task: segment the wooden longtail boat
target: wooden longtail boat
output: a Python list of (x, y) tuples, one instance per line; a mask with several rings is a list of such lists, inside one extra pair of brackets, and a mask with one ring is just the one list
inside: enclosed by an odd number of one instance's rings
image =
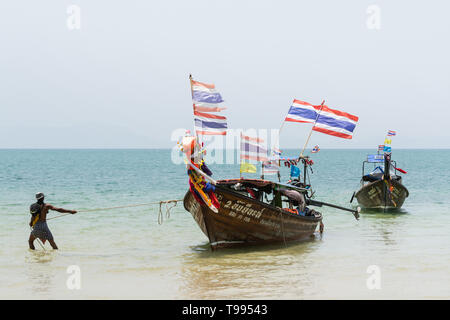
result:
[[(200, 204), (188, 190), (184, 198), (184, 206), (192, 215), (202, 231), (209, 239), (212, 249), (247, 244), (260, 244), (293, 241), (307, 238), (313, 236), (317, 227), (322, 222), (322, 214), (314, 210), (304, 210), (308, 213), (303, 216), (281, 208), (283, 202), (294, 202), (283, 195), (283, 190), (293, 190), (304, 194), (307, 190), (293, 186), (281, 184), (270, 181), (249, 179), (235, 179), (231, 180), (218, 180), (215, 189), (215, 193), (220, 205), (217, 214), (205, 205)], [(269, 194), (273, 196), (272, 201), (266, 202), (262, 199)], [(246, 191), (251, 188), (253, 190), (252, 195)]]
[[(195, 136), (185, 135), (181, 144), (181, 150), (185, 153), (189, 179), (189, 189), (184, 198), (184, 206), (192, 215), (202, 231), (208, 238), (212, 248), (223, 247), (246, 244), (262, 244), (300, 240), (312, 236), (320, 224), (320, 232), (323, 232), (322, 214), (307, 207), (307, 205), (321, 206), (326, 205), (352, 212), (358, 220), (359, 210), (353, 210), (322, 202), (311, 200), (314, 193), (307, 182), (307, 173), (314, 161), (302, 156), (321, 113), (324, 107), (334, 120), (333, 124), (340, 132), (327, 129), (325, 133), (342, 137), (341, 129), (345, 126), (345, 138), (350, 138), (358, 117), (325, 107), (324, 100), (320, 106), (309, 105), (305, 110), (308, 114), (307, 123), (314, 123), (298, 159), (286, 159), (288, 164), (302, 162), (304, 166), (303, 181), (300, 181), (300, 172), (291, 175), (299, 178), (286, 184), (264, 180), (264, 162), (280, 161), (280, 157), (268, 161), (266, 147), (259, 144), (264, 140), (257, 137), (249, 137), (241, 133), (241, 178), (237, 179), (215, 181), (203, 160), (203, 144), (198, 141), (198, 135), (225, 135), (227, 128), (226, 117), (211, 114), (226, 109), (220, 105), (224, 101), (213, 85), (195, 81), (190, 74), (191, 93), (193, 102)], [(242, 170), (243, 160), (254, 160), (263, 162), (261, 179), (242, 179), (242, 172), (256, 172), (256, 168), (249, 171)], [(349, 121), (342, 121), (343, 117)], [(311, 112), (310, 107), (315, 111)]]
[(232, 246), (276, 243), (301, 240), (313, 237), (319, 224), (319, 232), (323, 232), (322, 214), (306, 206), (329, 206), (351, 212), (359, 219), (359, 210), (354, 210), (311, 199), (313, 192), (310, 185), (305, 182), (309, 180), (307, 173), (311, 163), (306, 156), (296, 160), (302, 161), (304, 168), (303, 181), (295, 180), (287, 184), (260, 179), (235, 179), (214, 181), (215, 187), (214, 193), (219, 203), (219, 210), (213, 210), (202, 202), (197, 201), (190, 190), (184, 196), (184, 208), (190, 212), (202, 231), (208, 238), (213, 249)]
[[(395, 161), (391, 161), (391, 157), (390, 153), (385, 155), (379, 155), (381, 162), (384, 157), (384, 169), (377, 167), (369, 174), (364, 174), (365, 164), (373, 161), (364, 161), (363, 164), (361, 184), (361, 188), (356, 192), (354, 194), (359, 204), (365, 208), (388, 209), (401, 208), (405, 200), (409, 196), (409, 192), (407, 189), (402, 183), (402, 177), (397, 174), (397, 167)], [(393, 166), (394, 172), (390, 171)]]

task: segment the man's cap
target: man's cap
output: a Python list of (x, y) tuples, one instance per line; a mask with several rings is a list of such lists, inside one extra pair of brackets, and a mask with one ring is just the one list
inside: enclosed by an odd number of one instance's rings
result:
[(44, 198), (44, 194), (42, 192), (38, 192), (37, 194), (36, 192), (36, 199), (38, 200)]

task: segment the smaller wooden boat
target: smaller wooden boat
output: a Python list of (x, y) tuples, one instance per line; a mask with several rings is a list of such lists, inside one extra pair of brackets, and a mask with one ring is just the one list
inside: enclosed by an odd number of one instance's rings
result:
[[(406, 199), (409, 195), (409, 191), (407, 189), (402, 183), (402, 177), (396, 173), (398, 172), (407, 173), (401, 169), (398, 169), (395, 161), (391, 161), (391, 153), (387, 154), (370, 155), (367, 161), (363, 162), (361, 185), (361, 187), (358, 191), (354, 193), (350, 202), (352, 202), (355, 196), (360, 205), (365, 208), (391, 209), (395, 208), (397, 209), (401, 207)], [(369, 174), (365, 174), (365, 165), (369, 163), (374, 163), (374, 169)], [(381, 163), (384, 162), (384, 168), (375, 165)]]

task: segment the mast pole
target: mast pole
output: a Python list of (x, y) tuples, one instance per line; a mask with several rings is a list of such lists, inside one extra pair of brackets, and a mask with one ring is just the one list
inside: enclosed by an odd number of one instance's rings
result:
[(242, 130), (240, 133), (240, 139), (239, 146), (240, 146), (239, 150), (240, 154), (239, 156), (240, 162), (239, 160), (240, 175), (240, 179), (242, 179)]
[[(302, 159), (304, 166), (304, 185), (306, 188), (307, 182), (306, 184), (307, 174), (307, 163), (306, 159)], [(300, 178), (299, 179), (300, 181)]]
[(320, 106), (320, 108), (319, 112), (318, 112), (314, 123), (309, 134), (304, 146), (301, 152), (299, 157), (301, 158), (303, 155), (303, 153), (305, 150), (309, 141), (313, 131), (313, 129), (320, 115), (321, 110), (322, 111), (325, 101), (326, 100), (323, 100)]
[(199, 140), (197, 132), (195, 128), (195, 108), (193, 92), (193, 81), (192, 74), (189, 74), (190, 85), (191, 91), (192, 102), (194, 117), (194, 131), (196, 138), (196, 139), (199, 143)]
[(281, 125), (278, 133), (277, 142), (275, 145), (279, 150), (280, 138), (281, 132), (284, 126), (286, 121), (284, 120), (286, 119), (284, 119)]
[(261, 179), (264, 180), (264, 165), (262, 160), (261, 165)]

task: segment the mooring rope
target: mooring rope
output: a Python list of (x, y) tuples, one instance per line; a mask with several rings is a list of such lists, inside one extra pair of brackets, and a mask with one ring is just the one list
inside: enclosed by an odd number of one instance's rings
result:
[[(179, 201), (183, 201), (183, 199), (179, 199), (181, 200), (166, 200), (162, 201), (154, 202), (139, 204), (132, 204), (128, 205), (111, 207), (103, 208), (98, 208), (82, 210), (77, 210), (77, 213), (91, 212), (100, 211), (111, 210), (115, 209), (126, 208), (142, 206), (146, 206), (158, 204), (160, 205), (158, 216), (158, 224), (162, 224), (163, 220), (162, 207), (163, 204), (166, 204), (166, 218), (170, 218), (170, 210), (176, 206)], [(46, 220), (50, 220), (62, 217), (68, 215), (72, 214), (70, 213), (64, 213), (64, 214), (49, 218)], [(170, 206), (169, 205), (170, 203), (174, 203), (174, 205)]]
[[(170, 217), (170, 210), (176, 206), (178, 202), (183, 200), (169, 200), (167, 201), (160, 201), (159, 204), (158, 223), (160, 226), (163, 222), (162, 206), (164, 202), (165, 205), (166, 203), (166, 219), (169, 219)], [(171, 206), (169, 206), (170, 203), (175, 203)]]

